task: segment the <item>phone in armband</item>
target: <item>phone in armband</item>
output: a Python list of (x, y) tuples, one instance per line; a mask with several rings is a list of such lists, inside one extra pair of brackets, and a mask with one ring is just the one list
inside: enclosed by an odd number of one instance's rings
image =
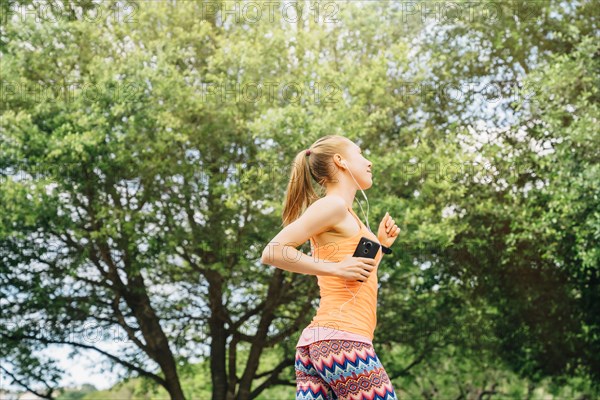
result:
[[(361, 237), (359, 242), (354, 252), (353, 257), (359, 257), (370, 258), (374, 259), (381, 245), (374, 241), (365, 237)], [(357, 280), (360, 282), (364, 282), (363, 280)]]

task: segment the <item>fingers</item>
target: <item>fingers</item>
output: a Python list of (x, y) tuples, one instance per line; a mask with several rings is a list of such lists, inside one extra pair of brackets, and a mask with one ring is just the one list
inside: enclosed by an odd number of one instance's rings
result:
[(364, 265), (359, 271), (359, 273), (365, 277), (367, 280), (370, 276), (370, 275), (373, 271), (374, 267), (368, 265)]
[(357, 280), (361, 282), (364, 282), (364, 280), (368, 279), (375, 267), (373, 263), (374, 263), (374, 260), (369, 258), (358, 258), (360, 263), (359, 268), (357, 272), (360, 275)]
[(388, 216), (390, 215), (386, 213), (386, 217), (384, 219), (386, 228), (388, 228), (389, 227), (391, 222), (393, 221), (391, 217), (392, 216)]
[(353, 266), (359, 268), (353, 270), (359, 276), (354, 279), (360, 282), (363, 282), (370, 277), (370, 274), (374, 271), (375, 267), (375, 260), (371, 258), (361, 257), (356, 257), (357, 263)]
[(394, 220), (392, 220), (387, 228), (387, 231), (388, 233), (394, 229), (394, 227), (396, 227), (398, 226), (394, 224)]
[(387, 230), (386, 231), (387, 234), (391, 236), (400, 232), (400, 228), (396, 225), (395, 224), (392, 226)]
[(376, 262), (375, 263), (375, 259), (371, 258), (360, 257), (359, 260), (360, 261), (362, 262), (366, 265), (374, 266)]
[(361, 282), (365, 282), (364, 281), (369, 278), (370, 274), (370, 272), (365, 270), (360, 270), (359, 274), (362, 275), (357, 279)]
[(395, 220), (389, 216), (386, 212), (386, 221), (385, 225), (386, 229), (386, 233), (388, 234), (394, 231), (397, 226), (396, 224), (395, 226)]

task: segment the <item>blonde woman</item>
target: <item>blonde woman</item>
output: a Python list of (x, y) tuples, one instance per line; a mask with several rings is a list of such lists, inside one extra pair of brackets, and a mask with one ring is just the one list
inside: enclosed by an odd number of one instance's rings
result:
[[(397, 397), (390, 380), (375, 352), (372, 343), (376, 324), (377, 288), (377, 269), (384, 252), (388, 253), (400, 230), (388, 213), (383, 217), (376, 236), (368, 226), (368, 211), (365, 226), (352, 208), (357, 189), (367, 189), (372, 186), (371, 162), (363, 156), (361, 148), (345, 136), (329, 135), (321, 138), (295, 157), (283, 213), (283, 228), (263, 251), (262, 262), (290, 272), (316, 275), (320, 290), (320, 301), (318, 310), (311, 322), (303, 331), (296, 347), (295, 367), (297, 384), (296, 399), (374, 399), (391, 400)], [(382, 245), (374, 259), (351, 256), (363, 236)], [(312, 257), (297, 250), (297, 246), (310, 240)], [(311, 180), (315, 180), (327, 192), (321, 199), (314, 191)]]

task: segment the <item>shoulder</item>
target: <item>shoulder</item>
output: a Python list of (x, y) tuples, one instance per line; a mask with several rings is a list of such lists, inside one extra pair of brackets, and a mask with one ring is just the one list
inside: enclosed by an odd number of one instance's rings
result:
[(316, 223), (317, 221), (322, 227), (324, 224), (326, 229), (331, 229), (337, 224), (345, 218), (347, 211), (345, 202), (342, 197), (334, 195), (328, 195), (317, 200), (308, 207), (304, 213), (303, 217)]
[(313, 203), (311, 205), (309, 208), (313, 208), (321, 210), (329, 214), (334, 214), (345, 215), (346, 209), (346, 205), (344, 200), (342, 197), (335, 195), (328, 195), (319, 199)]

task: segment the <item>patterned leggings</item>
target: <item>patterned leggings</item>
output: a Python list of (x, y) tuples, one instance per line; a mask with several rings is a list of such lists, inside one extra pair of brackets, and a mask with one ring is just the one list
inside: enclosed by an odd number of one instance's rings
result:
[(295, 369), (297, 386), (296, 391), (296, 400), (332, 400), (336, 399), (361, 400), (394, 400), (398, 399), (387, 374), (376, 354), (372, 345), (363, 342), (335, 339), (318, 341), (309, 345), (297, 347), (295, 359)]

